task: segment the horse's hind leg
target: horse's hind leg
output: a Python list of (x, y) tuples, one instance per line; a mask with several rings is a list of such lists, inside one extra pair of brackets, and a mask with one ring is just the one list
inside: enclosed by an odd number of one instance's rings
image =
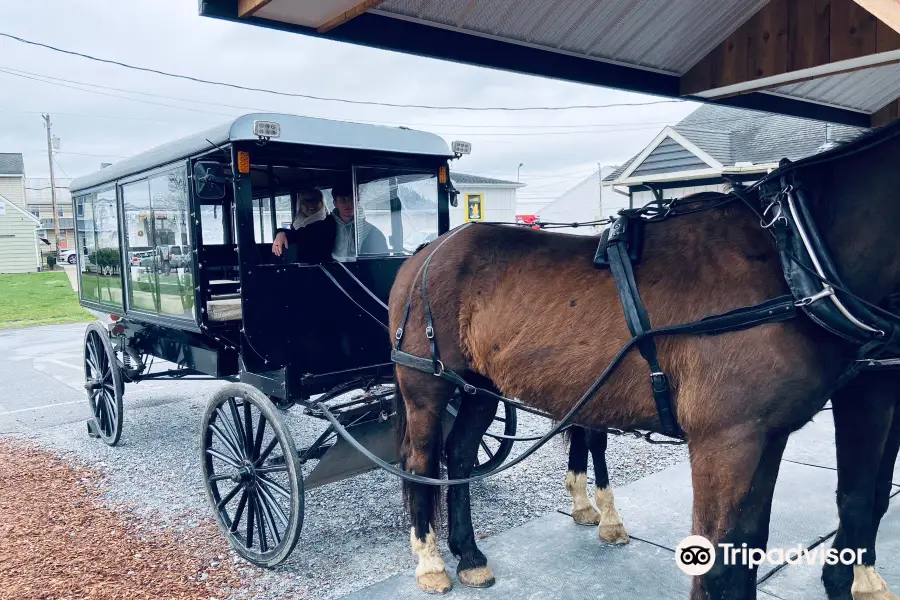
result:
[(717, 556), (711, 569), (705, 574), (694, 578), (691, 596), (692, 600), (748, 600), (756, 597), (756, 567), (750, 568), (733, 560), (725, 565), (724, 549), (718, 544), (732, 544), (739, 550), (745, 542), (748, 548), (765, 551), (768, 538), (768, 529), (773, 493), (781, 458), (788, 438), (787, 432), (767, 432), (758, 430), (752, 425), (739, 425), (689, 441), (694, 495), (692, 534), (706, 537), (716, 549)]
[[(586, 492), (587, 480), (586, 474), (588, 462), (588, 432), (582, 427), (573, 427), (568, 430), (569, 446), (568, 468), (565, 478), (565, 486), (572, 499), (571, 516), (576, 523), (584, 525), (600, 525), (600, 515), (591, 503)], [(597, 457), (595, 453), (594, 460), (596, 471)], [(603, 457), (603, 463), (605, 471), (605, 457)]]
[[(398, 391), (406, 414), (398, 416), (402, 428), (401, 459), (407, 472), (433, 478), (438, 477), (442, 433), (441, 428), (444, 411), (453, 391), (452, 387), (434, 376), (397, 370)], [(404, 492), (412, 523), (410, 538), (413, 553), (417, 556), (416, 581), (422, 590), (429, 593), (446, 593), (453, 586), (446, 572), (444, 560), (438, 547), (435, 522), (440, 494), (439, 487), (404, 481)]]
[(613, 491), (609, 484), (609, 477), (606, 456), (608, 437), (606, 432), (593, 431), (587, 430), (586, 434), (588, 447), (590, 450), (595, 472), (595, 484), (594, 497), (599, 515), (598, 526), (598, 533), (601, 540), (613, 544), (627, 544), (630, 540), (615, 506)]
[(865, 549), (861, 564), (852, 565), (838, 564), (824, 566), (822, 579), (830, 600), (897, 600), (875, 569), (875, 542), (878, 525), (888, 505), (896, 444), (900, 443), (900, 420), (894, 410), (896, 391), (891, 377), (885, 375), (865, 374), (834, 395), (833, 399), (838, 467), (838, 482), (837, 499), (840, 522), (832, 547), (839, 551), (845, 549)]
[[(451, 552), (460, 559), (457, 569), (457, 575), (460, 582), (469, 587), (483, 588), (491, 586), (495, 580), (486, 558), (476, 545), (470, 507), (470, 484), (449, 486), (447, 493), (447, 499), (449, 530), (448, 543)], [(480, 444), (496, 413), (498, 401), (463, 394), (459, 411), (445, 445), (448, 479), (459, 479), (469, 477), (474, 466)]]

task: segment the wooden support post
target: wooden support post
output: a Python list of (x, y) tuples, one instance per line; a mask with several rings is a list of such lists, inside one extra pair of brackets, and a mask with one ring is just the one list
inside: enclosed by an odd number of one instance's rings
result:
[(238, 0), (238, 17), (242, 19), (252, 17), (255, 13), (268, 4), (272, 0)]

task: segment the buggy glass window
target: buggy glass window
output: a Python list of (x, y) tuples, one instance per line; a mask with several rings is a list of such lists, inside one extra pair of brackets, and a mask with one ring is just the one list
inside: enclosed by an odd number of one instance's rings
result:
[(432, 241), (438, 234), (438, 183), (436, 173), (429, 171), (413, 171), (383, 168), (356, 167), (357, 205), (356, 215), (359, 255), (410, 255), (422, 244)]
[(89, 261), (96, 267), (97, 275), (97, 295), (99, 302), (120, 308), (124, 307), (123, 300), (121, 270), (121, 258), (119, 242), (118, 207), (115, 187), (91, 195), (94, 199), (93, 214), (95, 250)]
[(274, 240), (272, 215), (270, 207), (271, 198), (266, 197), (264, 198), (258, 198), (253, 200), (253, 211), (254, 233), (256, 243), (270, 243)]
[(149, 185), (147, 179), (122, 186), (126, 247), (128, 259), (128, 291), (129, 307), (157, 313), (159, 309), (158, 278), (158, 264), (155, 248), (154, 230)]
[(77, 221), (78, 232), (76, 239), (79, 258), (81, 284), (80, 288), (82, 299), (99, 303), (97, 267), (92, 261), (96, 255), (96, 238), (94, 229), (95, 225), (93, 213), (96, 193), (75, 198), (76, 210), (82, 216)]
[(202, 241), (203, 245), (221, 245), (225, 244), (225, 232), (223, 214), (223, 208), (221, 204), (200, 205), (200, 217), (202, 232)]
[(159, 292), (159, 310), (163, 313), (180, 316), (193, 316), (194, 290), (192, 268), (192, 241), (190, 235), (188, 198), (186, 173), (184, 167), (177, 167), (149, 179), (149, 184), (153, 217), (158, 288)]

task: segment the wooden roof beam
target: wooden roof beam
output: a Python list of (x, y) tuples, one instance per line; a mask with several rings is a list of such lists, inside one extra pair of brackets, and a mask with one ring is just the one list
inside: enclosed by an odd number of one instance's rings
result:
[(384, 2), (384, 0), (365, 0), (349, 10), (345, 11), (336, 17), (319, 26), (316, 30), (320, 33), (325, 33), (343, 24), (364, 13), (368, 10), (376, 7)]
[(900, 0), (855, 0), (855, 2), (861, 6), (883, 23), (889, 26), (896, 32), (900, 33)]
[(708, 98), (721, 98), (807, 80), (843, 72), (900, 62), (900, 34), (864, 8), (867, 3), (900, 6), (900, 0), (772, 0), (685, 74), (681, 79), (681, 94)]
[(242, 19), (251, 17), (258, 11), (267, 5), (272, 0), (238, 0), (238, 17)]

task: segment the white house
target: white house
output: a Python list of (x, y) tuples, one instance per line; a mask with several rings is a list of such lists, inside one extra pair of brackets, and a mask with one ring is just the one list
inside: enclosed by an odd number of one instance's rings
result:
[(24, 164), (21, 153), (0, 153), (0, 273), (25, 273), (38, 271), (41, 263), (36, 233), (41, 221), (25, 208)]
[[(616, 214), (620, 209), (628, 207), (629, 196), (610, 186), (603, 184), (602, 179), (612, 174), (617, 167), (603, 166), (555, 200), (540, 209), (536, 214), (541, 222), (586, 222), (604, 219)], [(595, 235), (605, 227), (580, 227), (569, 229), (559, 229), (554, 231), (584, 235)]]
[(642, 151), (604, 178), (604, 185), (615, 186), (629, 195), (633, 207), (640, 207), (650, 202), (681, 197), (704, 191), (723, 191), (728, 181), (753, 182), (777, 166), (781, 158), (796, 160), (816, 153), (837, 143), (849, 141), (866, 130), (862, 128), (838, 125), (806, 119), (745, 110), (706, 103), (674, 126), (666, 126)]
[(516, 207), (516, 190), (526, 186), (522, 183), (502, 180), (451, 171), (450, 175), (453, 185), (459, 191), (458, 206), (450, 208), (450, 228), (455, 227), (465, 222), (467, 206), (467, 197), (472, 196), (481, 196), (481, 203), (484, 221), (497, 221), (515, 223)]

